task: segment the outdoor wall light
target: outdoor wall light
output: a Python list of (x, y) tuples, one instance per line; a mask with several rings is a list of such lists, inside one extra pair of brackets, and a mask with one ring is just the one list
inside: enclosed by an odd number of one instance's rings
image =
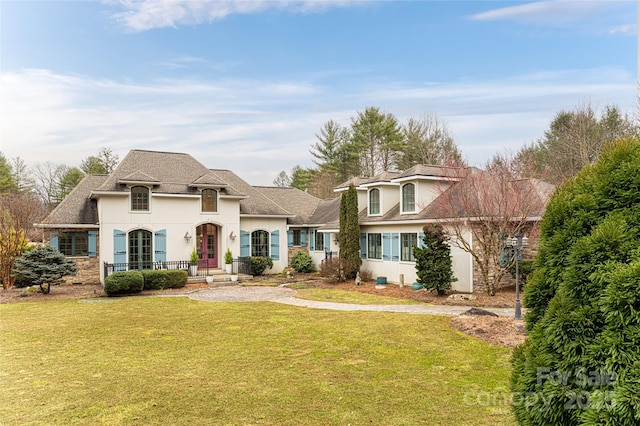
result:
[(189, 233), (188, 231), (187, 231), (184, 236), (184, 239), (188, 242), (190, 242), (192, 238), (192, 237)]
[(232, 241), (235, 241), (236, 237), (236, 236), (232, 230), (229, 235), (229, 239)]

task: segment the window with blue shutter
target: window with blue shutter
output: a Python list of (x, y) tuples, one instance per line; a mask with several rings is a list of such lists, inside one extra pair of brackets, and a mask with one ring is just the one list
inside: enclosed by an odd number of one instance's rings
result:
[(114, 235), (114, 264), (116, 264), (114, 267), (114, 271), (122, 271), (126, 270), (126, 233), (120, 230), (114, 229), (113, 233)]
[(292, 247), (293, 245), (293, 237), (294, 231), (290, 229), (291, 230), (288, 230), (287, 234), (288, 240), (287, 238), (288, 247)]
[(279, 237), (279, 230), (274, 230), (276, 231), (271, 232), (271, 256), (272, 260), (279, 260), (280, 256), (279, 255), (280, 250)]
[(383, 251), (382, 260), (387, 261), (391, 260), (391, 234), (389, 233), (383, 233), (382, 239)]
[(325, 233), (324, 236), (324, 249), (326, 252), (330, 252), (331, 250), (330, 243), (331, 245), (331, 234), (329, 233)]
[(391, 260), (394, 261), (399, 261), (399, 253), (400, 249), (399, 248), (400, 242), (399, 233), (392, 233), (391, 236)]
[(242, 257), (246, 257), (250, 256), (250, 236), (249, 232), (241, 230), (240, 233), (240, 256)]
[(366, 251), (367, 245), (367, 238), (366, 233), (361, 233), (360, 236), (360, 254), (362, 259), (366, 258), (367, 254), (367, 249)]
[(306, 229), (305, 231), (304, 229), (300, 231), (301, 241), (301, 246), (306, 247), (307, 244), (306, 239)]
[(59, 240), (58, 233), (56, 232), (51, 232), (50, 235), (50, 245), (56, 249), (57, 250), (59, 250)]
[(310, 230), (310, 251), (314, 251), (315, 249), (315, 230)]
[(424, 232), (420, 232), (418, 235), (418, 239), (417, 243), (419, 248), (423, 248), (424, 244), (424, 240), (425, 234)]
[(95, 231), (88, 231), (88, 256), (91, 257), (96, 257), (97, 255), (97, 232)]
[(162, 229), (155, 232), (154, 239), (155, 237), (155, 262), (166, 262), (166, 229)]

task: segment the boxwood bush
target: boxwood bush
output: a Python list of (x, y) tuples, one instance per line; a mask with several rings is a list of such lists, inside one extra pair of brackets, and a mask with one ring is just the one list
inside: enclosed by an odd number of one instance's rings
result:
[(181, 270), (144, 270), (142, 273), (144, 280), (144, 290), (157, 289), (180, 288), (186, 285), (188, 277), (187, 271)]
[(265, 257), (259, 256), (257, 257), (251, 257), (251, 271), (252, 275), (262, 275), (266, 269), (269, 269), (273, 267), (273, 260), (269, 257)]
[(140, 292), (144, 287), (144, 279), (142, 273), (138, 271), (120, 271), (112, 274), (105, 278), (104, 291), (109, 296), (121, 294), (133, 293)]
[(314, 267), (313, 261), (310, 255), (305, 252), (301, 251), (296, 253), (291, 260), (291, 267), (297, 272), (302, 273), (306, 273), (313, 272), (315, 268)]

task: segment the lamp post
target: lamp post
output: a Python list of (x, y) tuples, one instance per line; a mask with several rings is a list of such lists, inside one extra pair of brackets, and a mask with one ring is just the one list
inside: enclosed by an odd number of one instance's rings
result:
[(516, 284), (515, 307), (515, 313), (514, 317), (518, 320), (522, 319), (520, 298), (519, 277), (519, 263), (522, 259), (522, 247), (528, 247), (528, 238), (524, 236), (518, 231), (512, 237), (506, 236), (507, 237), (501, 236), (502, 244), (499, 261), (501, 267), (505, 268), (515, 261), (516, 271)]

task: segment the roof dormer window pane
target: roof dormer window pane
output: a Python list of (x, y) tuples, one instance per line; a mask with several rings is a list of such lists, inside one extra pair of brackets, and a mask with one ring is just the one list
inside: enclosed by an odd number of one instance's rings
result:
[(402, 212), (406, 213), (409, 212), (415, 212), (415, 185), (410, 183), (402, 186)]
[(135, 186), (131, 188), (131, 211), (149, 211), (149, 189), (146, 187), (139, 186)]
[(373, 215), (374, 214), (380, 214), (380, 191), (377, 189), (372, 189), (369, 193), (369, 214)]

